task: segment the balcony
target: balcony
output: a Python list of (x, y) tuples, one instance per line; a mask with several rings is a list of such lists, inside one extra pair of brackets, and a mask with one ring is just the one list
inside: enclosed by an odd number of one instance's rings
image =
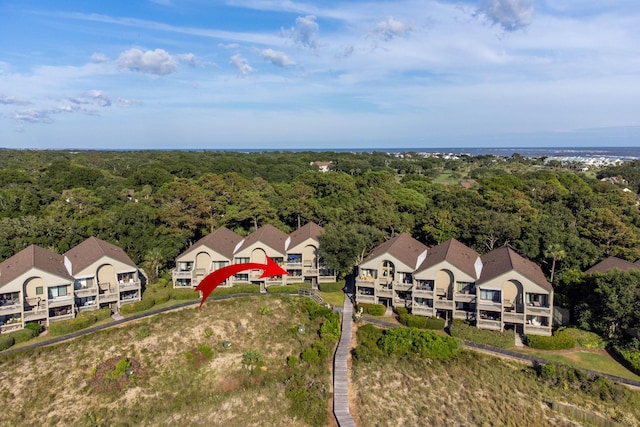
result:
[(417, 315), (429, 316), (433, 316), (434, 312), (434, 311), (433, 307), (431, 307), (424, 305), (420, 305), (413, 303), (411, 308), (412, 310), (412, 314)]
[(434, 294), (432, 290), (425, 288), (415, 287), (412, 291), (413, 296), (416, 297), (421, 297), (431, 299), (433, 299)]
[(476, 315), (475, 311), (471, 311), (461, 310), (455, 309), (453, 315), (454, 319), (460, 319), (468, 321), (472, 321), (476, 319)]
[(503, 321), (506, 323), (524, 323), (524, 313), (510, 312), (503, 312), (502, 315)]
[(40, 308), (35, 308), (32, 310), (25, 310), (23, 315), (24, 319), (25, 322), (33, 320), (37, 320), (46, 318), (48, 313), (48, 309), (46, 307), (42, 307)]
[(0, 306), (0, 315), (4, 315), (16, 313), (19, 313), (21, 310), (20, 302), (18, 300), (14, 300), (12, 301), (6, 301), (1, 305)]
[(74, 317), (73, 313), (64, 313), (66, 314), (62, 314), (55, 316), (51, 316), (49, 319), (49, 321), (53, 321), (66, 320), (73, 319)]
[(189, 270), (173, 270), (173, 279), (191, 279), (193, 275), (193, 271)]
[(140, 287), (140, 281), (131, 280), (129, 281), (120, 281), (119, 286), (121, 291), (126, 290), (132, 290), (139, 289)]
[(359, 303), (375, 303), (376, 301), (376, 297), (373, 295), (364, 295), (356, 294), (356, 301)]
[(456, 302), (476, 303), (477, 296), (474, 294), (469, 293), (465, 292), (457, 292), (454, 294), (454, 298)]
[(525, 324), (524, 327), (524, 333), (527, 334), (550, 336), (552, 335), (551, 327), (549, 326), (544, 326), (542, 325), (538, 326), (529, 324)]
[(319, 276), (318, 278), (318, 282), (321, 283), (331, 283), (336, 282), (336, 277), (335, 275), (331, 276), (327, 275), (328, 276)]
[(401, 291), (407, 291), (411, 289), (413, 285), (413, 283), (409, 283), (399, 282), (400, 283), (395, 283), (393, 286), (394, 290)]
[(48, 307), (51, 308), (59, 307), (73, 304), (73, 297), (69, 295), (68, 296), (58, 297), (52, 298), (48, 300)]
[(319, 269), (315, 268), (304, 268), (303, 271), (303, 275), (306, 276), (317, 276), (319, 273)]
[(542, 316), (547, 316), (547, 317), (551, 315), (551, 311), (550, 307), (545, 307), (532, 305), (528, 305), (527, 304), (526, 309), (527, 314), (531, 315)]
[(412, 305), (412, 300), (410, 299), (406, 299), (395, 297), (393, 299), (393, 306), (396, 307), (403, 307), (410, 308)]
[(453, 310), (454, 306), (454, 302), (453, 300), (441, 299), (435, 299), (434, 301), (434, 305), (436, 309)]
[(0, 326), (0, 332), (3, 333), (23, 329), (23, 326), (21, 321), (17, 321), (19, 322), (15, 322), (3, 325)]
[(100, 303), (114, 302), (118, 300), (118, 292), (114, 290), (107, 290), (102, 293), (98, 293), (98, 299)]
[(75, 289), (74, 291), (74, 295), (78, 298), (83, 298), (97, 295), (97, 288), (95, 287), (91, 287), (87, 288), (83, 288)]
[(481, 299), (477, 301), (477, 302), (479, 309), (482, 310), (496, 311), (501, 312), (503, 307), (501, 301), (495, 302), (491, 300), (483, 300)]
[(377, 287), (376, 290), (376, 296), (381, 297), (392, 297), (393, 295), (393, 289), (389, 288), (385, 286), (386, 287)]
[(502, 329), (501, 322), (500, 320), (479, 319), (477, 322), (477, 327), (481, 329), (485, 329), (499, 331)]

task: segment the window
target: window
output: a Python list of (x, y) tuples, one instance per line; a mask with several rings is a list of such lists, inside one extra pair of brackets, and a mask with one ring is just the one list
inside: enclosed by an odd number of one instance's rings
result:
[(179, 262), (178, 265), (178, 271), (191, 271), (193, 266), (193, 262)]
[(42, 286), (38, 286), (37, 288), (36, 286), (36, 295), (43, 295), (43, 288)]
[(54, 298), (67, 296), (67, 287), (63, 285), (63, 286), (50, 287), (49, 290), (49, 298)]
[(234, 263), (237, 264), (248, 263), (250, 262), (250, 258), (248, 257), (237, 257), (234, 259)]
[(227, 261), (213, 261), (213, 270), (217, 270), (222, 268), (228, 265), (230, 263)]
[(418, 280), (417, 286), (417, 290), (429, 291), (433, 291), (434, 281), (435, 280)]
[(485, 289), (481, 289), (480, 299), (483, 300), (495, 302), (501, 302), (501, 291), (497, 290)]

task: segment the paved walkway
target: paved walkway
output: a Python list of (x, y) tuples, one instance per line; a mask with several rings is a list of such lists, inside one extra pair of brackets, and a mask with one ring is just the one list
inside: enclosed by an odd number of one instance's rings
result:
[(348, 384), (347, 355), (349, 354), (352, 334), (352, 317), (353, 307), (350, 298), (346, 294), (342, 314), (342, 331), (340, 340), (334, 357), (333, 388), (333, 409), (337, 422), (340, 427), (355, 427), (356, 425), (349, 411)]

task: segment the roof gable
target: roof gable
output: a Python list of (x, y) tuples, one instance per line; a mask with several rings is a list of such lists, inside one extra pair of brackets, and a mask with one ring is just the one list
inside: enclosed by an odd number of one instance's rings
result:
[(269, 224), (266, 224), (245, 238), (242, 244), (234, 251), (237, 252), (247, 248), (254, 244), (259, 243), (265, 245), (278, 252), (284, 254), (286, 253), (286, 242), (289, 237), (287, 234), (280, 230)]
[(585, 271), (585, 274), (590, 274), (599, 273), (604, 274), (610, 271), (615, 270), (623, 271), (634, 270), (640, 270), (640, 264), (636, 263), (632, 263), (622, 259), (612, 256), (610, 256)]
[(213, 232), (195, 242), (191, 247), (180, 255), (179, 258), (192, 252), (203, 246), (204, 246), (224, 256), (229, 259), (233, 258), (234, 251), (236, 247), (243, 239), (241, 236), (225, 227), (221, 227)]
[(446, 262), (455, 267), (469, 276), (477, 279), (478, 275), (476, 269), (476, 263), (480, 256), (477, 252), (463, 244), (457, 240), (453, 238), (433, 247), (428, 250), (426, 258), (418, 268), (417, 272), (423, 271), (436, 265), (442, 262)]
[(290, 242), (287, 248), (293, 248), (300, 244), (308, 239), (312, 239), (318, 242), (319, 240), (319, 236), (323, 233), (324, 229), (320, 226), (312, 222), (309, 222), (300, 228), (296, 230), (290, 234)]
[(510, 272), (515, 271), (544, 289), (549, 291), (553, 291), (553, 287), (547, 280), (539, 266), (518, 254), (514, 249), (509, 246), (504, 246), (486, 254), (481, 257), (483, 265), (481, 274), (478, 281), (478, 285)]
[(90, 237), (65, 253), (65, 257), (71, 262), (72, 274), (76, 274), (100, 259), (104, 257), (116, 260), (134, 268), (138, 268), (135, 264), (122, 248), (95, 237)]
[(0, 263), (0, 286), (4, 286), (16, 278), (34, 268), (38, 269), (56, 276), (72, 281), (74, 281), (65, 267), (63, 256), (54, 252), (40, 247), (36, 245), (31, 245), (13, 256)]
[(386, 254), (394, 257), (409, 267), (413, 271), (416, 267), (421, 255), (427, 251), (428, 247), (406, 233), (403, 233), (390, 239), (376, 247), (363, 261), (363, 263), (370, 261)]

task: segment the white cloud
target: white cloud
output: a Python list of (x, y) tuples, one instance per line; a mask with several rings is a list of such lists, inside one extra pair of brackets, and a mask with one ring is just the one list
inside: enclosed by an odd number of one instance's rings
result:
[(69, 97), (68, 100), (74, 104), (81, 105), (96, 105), (102, 107), (107, 107), (111, 106), (111, 101), (107, 94), (102, 91), (97, 90), (93, 90), (85, 93), (78, 97)]
[(105, 63), (109, 61), (109, 59), (105, 54), (99, 53), (94, 53), (91, 57), (91, 62), (94, 63)]
[(194, 67), (196, 66), (198, 62), (196, 56), (192, 53), (186, 53), (184, 54), (179, 54), (178, 53), (177, 58), (181, 61), (188, 64), (189, 66)]
[(493, 25), (499, 25), (506, 31), (515, 31), (524, 28), (531, 24), (534, 11), (533, 0), (483, 0), (480, 6), (474, 15), (477, 16), (482, 15)]
[(28, 105), (31, 103), (28, 101), (19, 99), (12, 96), (9, 96), (0, 94), (0, 104), (5, 105)]
[(373, 31), (374, 33), (379, 35), (385, 40), (390, 40), (394, 38), (399, 36), (404, 37), (409, 35), (414, 29), (413, 24), (404, 23), (393, 18), (393, 16), (389, 16), (386, 20), (378, 23)]
[(120, 67), (134, 71), (158, 75), (167, 75), (177, 71), (177, 61), (166, 51), (162, 49), (149, 50), (145, 51), (137, 48), (132, 48), (121, 53), (117, 61), (117, 63)]
[(295, 65), (295, 62), (290, 59), (284, 52), (276, 51), (272, 49), (265, 49), (261, 51), (262, 58), (269, 61), (274, 65), (278, 67), (285, 67), (291, 65)]
[(289, 30), (281, 30), (282, 34), (291, 38), (297, 43), (305, 47), (308, 47), (315, 50), (318, 46), (319, 30), (319, 26), (314, 15), (308, 15), (308, 16), (296, 18), (296, 25)]
[(249, 65), (247, 60), (239, 54), (234, 54), (230, 59), (230, 63), (234, 65), (238, 70), (238, 74), (243, 77), (244, 77), (256, 71)]
[(237, 43), (230, 43), (226, 44), (222, 43), (219, 43), (218, 46), (219, 47), (226, 49), (235, 49), (239, 48), (239, 44)]

